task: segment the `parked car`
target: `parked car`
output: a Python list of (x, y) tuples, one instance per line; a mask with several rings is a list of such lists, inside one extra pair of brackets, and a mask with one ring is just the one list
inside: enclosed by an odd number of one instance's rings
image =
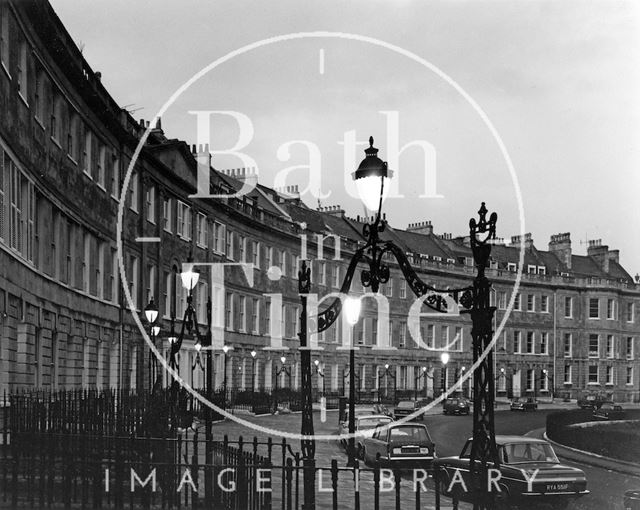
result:
[[(388, 416), (384, 415), (365, 414), (355, 417), (355, 430), (360, 435), (356, 436), (356, 447), (358, 452), (360, 452), (362, 448), (362, 441), (365, 437), (369, 437), (373, 432), (376, 426), (387, 424), (392, 422), (392, 418)], [(349, 433), (349, 423), (348, 416), (346, 421), (341, 421), (339, 424), (338, 434), (343, 435)], [(349, 440), (341, 438), (340, 442), (345, 449)]]
[(640, 489), (632, 489), (625, 491), (623, 505), (624, 510), (640, 510)]
[[(365, 407), (355, 407), (355, 417), (366, 415), (372, 415), (385, 414), (378, 412), (377, 408), (367, 406)], [(344, 416), (342, 420), (348, 422), (349, 416), (349, 407), (344, 411)]]
[(510, 411), (533, 411), (537, 410), (537, 403), (534, 398), (530, 397), (523, 399), (517, 397), (512, 400), (510, 407)]
[(601, 407), (605, 403), (612, 403), (609, 399), (601, 395), (589, 394), (577, 400), (577, 405), (582, 409), (597, 409)]
[[(406, 400), (408, 401), (400, 401), (395, 407), (393, 411), (393, 416), (395, 420), (401, 419), (406, 417), (414, 413), (426, 405), (420, 401)], [(425, 419), (425, 414), (423, 413), (416, 416), (412, 421), (423, 420)]]
[(627, 416), (621, 405), (610, 403), (604, 403), (597, 409), (593, 410), (593, 418), (601, 420), (618, 420), (623, 419)]
[[(580, 469), (560, 463), (551, 445), (545, 440), (521, 436), (499, 436), (496, 439), (501, 477), (498, 481), (500, 492), (496, 492), (496, 509), (503, 509), (524, 506), (538, 508), (542, 503), (557, 509), (565, 508), (571, 500), (589, 493), (585, 473)], [(468, 439), (459, 456), (435, 459), (434, 466), (440, 470), (440, 493), (450, 497), (454, 496), (460, 500), (472, 502), (474, 497), (473, 493), (464, 491), (462, 483), (450, 482), (462, 478), (467, 489), (471, 490), (472, 486), (469, 475), (472, 439)], [(527, 482), (527, 476), (531, 483), (530, 488)], [(451, 484), (451, 493), (448, 489)]]
[(468, 415), (470, 411), (470, 407), (469, 403), (466, 399), (462, 398), (447, 398), (443, 403), (443, 414), (449, 414)]
[(382, 466), (400, 469), (422, 468), (426, 469), (430, 468), (433, 460), (436, 456), (436, 448), (425, 424), (404, 423), (400, 424), (392, 424), (385, 427), (377, 426), (371, 436), (363, 439), (362, 457), (366, 465), (374, 465), (378, 463)]

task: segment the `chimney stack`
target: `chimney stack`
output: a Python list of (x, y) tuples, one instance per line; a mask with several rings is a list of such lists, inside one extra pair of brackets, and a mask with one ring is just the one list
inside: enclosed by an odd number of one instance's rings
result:
[(619, 250), (609, 250), (607, 245), (602, 245), (601, 238), (596, 240), (588, 240), (587, 255), (597, 261), (604, 272), (609, 273), (610, 271), (610, 261), (619, 262)]
[(433, 227), (431, 222), (432, 221), (429, 220), (425, 221), (416, 223), (412, 223), (408, 225), (407, 230), (409, 232), (417, 233), (427, 235), (433, 235)]
[(550, 252), (554, 253), (567, 268), (571, 270), (571, 246), (570, 233), (559, 233), (561, 234), (552, 235), (548, 247)]

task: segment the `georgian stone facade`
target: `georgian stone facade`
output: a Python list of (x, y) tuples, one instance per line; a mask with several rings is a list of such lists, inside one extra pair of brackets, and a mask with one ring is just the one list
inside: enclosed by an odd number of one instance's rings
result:
[[(119, 205), (123, 205), (122, 244), (128, 291), (143, 323), (142, 310), (152, 297), (160, 309), (159, 349), (166, 353), (172, 315), (177, 330), (187, 302), (178, 273), (190, 256), (202, 275), (193, 297), (203, 331), (206, 327), (206, 303), (211, 298), (214, 345), (214, 385), (221, 386), (226, 365), (228, 385), (238, 388), (273, 387), (283, 352), (292, 376), (280, 375), (279, 385), (299, 385), (297, 270), (306, 236), (306, 255), (312, 262), (312, 291), (321, 297), (340, 289), (352, 253), (362, 241), (362, 221), (348, 217), (338, 205), (314, 211), (301, 202), (294, 187), (278, 191), (260, 185), (241, 198), (195, 200), (197, 161), (209, 164), (206, 147), (189, 147), (185, 142), (166, 138), (159, 122), (151, 131), (123, 194), (121, 188), (134, 151), (148, 124), (134, 119), (114, 102), (77, 48), (48, 3), (43, 0), (0, 2), (0, 391), (26, 386), (45, 387), (112, 386), (145, 387), (149, 352), (132, 317), (121, 286), (117, 254), (117, 218)], [(571, 254), (570, 234), (553, 235), (547, 250), (538, 250), (527, 234), (520, 292), (496, 346), (497, 395), (577, 396), (588, 389), (610, 394), (617, 400), (639, 400), (638, 352), (640, 288), (619, 264), (617, 252), (593, 241), (585, 257)], [(393, 259), (389, 260), (392, 276), (377, 297), (389, 303), (388, 313), (382, 313), (373, 296), (366, 296), (361, 320), (354, 328), (359, 389), (369, 395), (396, 387), (431, 397), (450, 385), (471, 366), (471, 324), (467, 316), (423, 316), (418, 331), (409, 331), (408, 312), (415, 299)], [(407, 253), (421, 278), (442, 289), (469, 285), (475, 273), (466, 237), (434, 234), (431, 222), (420, 222), (402, 230), (391, 227), (384, 233)], [(488, 276), (493, 283), (497, 326), (502, 321), (513, 292), (521, 239), (494, 246)], [(318, 337), (318, 358), (326, 391), (343, 391), (348, 352), (340, 349), (350, 331), (338, 323)], [(186, 339), (179, 357), (180, 375), (196, 386), (202, 385), (204, 376), (192, 336)], [(211, 171), (212, 193), (231, 193), (252, 177), (249, 171)], [(213, 263), (235, 264), (223, 269), (224, 279), (214, 278)], [(443, 348), (451, 354), (445, 368), (439, 358)], [(388, 327), (391, 349), (380, 349)], [(364, 293), (356, 276), (351, 292)], [(231, 346), (226, 362), (220, 346)], [(418, 348), (417, 334), (430, 349)], [(140, 238), (159, 238), (159, 242), (142, 242)], [(313, 384), (323, 386), (319, 374)]]

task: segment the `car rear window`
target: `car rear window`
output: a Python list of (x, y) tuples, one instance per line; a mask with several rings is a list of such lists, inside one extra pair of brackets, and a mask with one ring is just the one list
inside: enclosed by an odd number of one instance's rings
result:
[(406, 408), (413, 409), (414, 407), (414, 402), (410, 401), (402, 401), (404, 402), (399, 402), (397, 407), (400, 408)]
[(395, 427), (391, 429), (390, 439), (391, 441), (398, 440), (402, 440), (402, 441), (410, 439), (410, 440), (419, 442), (430, 441), (430, 439), (426, 430), (424, 427), (414, 426), (403, 426), (399, 427)]

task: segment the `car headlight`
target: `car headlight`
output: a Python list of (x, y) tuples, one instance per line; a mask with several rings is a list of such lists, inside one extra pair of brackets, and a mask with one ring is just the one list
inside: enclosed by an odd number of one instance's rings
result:
[(393, 448), (393, 451), (392, 449), (393, 454), (400, 454), (402, 453), (402, 449), (400, 448)]
[(429, 448), (425, 447), (421, 447), (419, 450), (420, 454), (428, 454), (429, 452)]

